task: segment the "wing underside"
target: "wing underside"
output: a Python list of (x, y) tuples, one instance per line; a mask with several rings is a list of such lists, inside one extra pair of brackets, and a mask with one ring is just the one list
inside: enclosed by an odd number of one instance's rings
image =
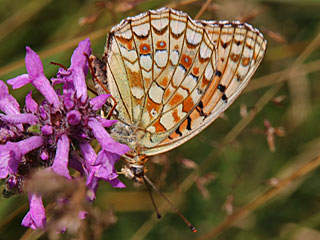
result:
[(266, 42), (259, 31), (247, 24), (239, 22), (199, 21), (194, 21), (184, 13), (166, 8), (150, 11), (131, 18), (127, 18), (111, 30), (106, 53), (107, 83), (108, 88), (118, 103), (116, 109), (118, 113), (117, 117), (121, 122), (134, 127), (136, 136), (136, 144), (140, 154), (152, 155), (169, 150), (178, 146), (200, 132), (217, 118), (222, 112), (226, 110), (245, 87), (263, 58), (266, 47)]

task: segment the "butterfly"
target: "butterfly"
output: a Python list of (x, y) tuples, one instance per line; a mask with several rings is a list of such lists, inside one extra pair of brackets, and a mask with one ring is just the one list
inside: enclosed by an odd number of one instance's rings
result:
[[(150, 156), (165, 152), (177, 147), (195, 136), (207, 127), (229, 107), (247, 85), (249, 81), (264, 57), (267, 43), (260, 31), (246, 23), (235, 21), (214, 21), (192, 20), (186, 13), (168, 8), (162, 8), (157, 10), (151, 10), (133, 17), (128, 17), (112, 28), (108, 36), (104, 54), (101, 60), (91, 55), (92, 64), (97, 79), (111, 94), (113, 98), (109, 103), (112, 108), (111, 119), (118, 120), (110, 130), (111, 136), (119, 142), (127, 144), (132, 150), (125, 156), (128, 164), (121, 170), (126, 177), (142, 182), (145, 170), (144, 164)], [(105, 93), (101, 85), (96, 83), (97, 92)]]

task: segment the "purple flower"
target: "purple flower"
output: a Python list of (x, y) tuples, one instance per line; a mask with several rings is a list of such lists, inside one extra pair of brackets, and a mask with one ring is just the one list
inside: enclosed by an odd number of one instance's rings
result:
[(84, 219), (86, 218), (88, 213), (85, 211), (80, 211), (78, 215), (79, 219), (83, 220)]
[(81, 114), (80, 112), (76, 110), (74, 110), (70, 111), (67, 115), (67, 120), (69, 124), (74, 126), (79, 124), (81, 121)]
[(90, 104), (93, 110), (97, 111), (97, 110), (101, 109), (104, 104), (105, 104), (107, 100), (110, 96), (110, 94), (104, 94), (100, 95), (94, 98), (90, 99)]
[(40, 58), (30, 47), (26, 47), (26, 52), (25, 62), (28, 74), (24, 74), (13, 79), (7, 81), (8, 84), (12, 85), (13, 89), (19, 88), (29, 83), (31, 83), (46, 99), (46, 100), (56, 108), (59, 108), (60, 102), (57, 94), (51, 85), (48, 79), (44, 75), (42, 63)]
[(15, 98), (12, 97), (9, 93), (8, 89), (6, 85), (3, 81), (0, 81), (0, 110), (5, 113), (8, 114), (16, 114), (20, 113), (20, 108), (18, 103)]
[(29, 211), (22, 221), (22, 225), (26, 227), (31, 227), (29, 228), (35, 229), (39, 228), (44, 229), (44, 228), (46, 224), (46, 219), (45, 210), (42, 202), (42, 198), (41, 197), (34, 194), (29, 194), (29, 201), (30, 209)]
[(39, 136), (33, 136), (31, 137), (26, 139), (18, 142), (8, 142), (4, 145), (0, 145), (0, 180), (1, 178), (5, 178), (10, 174), (16, 174), (17, 172), (18, 167), (22, 159), (22, 157), (33, 150), (38, 148), (44, 144), (44, 140), (43, 137)]
[(90, 118), (89, 121), (88, 125), (91, 129), (95, 137), (101, 145), (102, 149), (120, 156), (129, 151), (130, 149), (128, 146), (121, 144), (115, 141), (111, 138), (109, 134), (104, 128), (100, 122), (95, 118)]
[(38, 109), (38, 103), (34, 100), (32, 98), (32, 91), (30, 91), (30, 92), (26, 97), (25, 104), (26, 102), (26, 108), (27, 112), (30, 112), (34, 114), (37, 113)]
[(6, 115), (0, 114), (0, 120), (4, 121), (5, 122), (9, 122), (9, 123), (14, 125), (21, 124), (28, 124), (33, 125), (37, 124), (38, 120), (38, 119), (35, 115), (26, 113), (24, 114), (10, 114)]
[(64, 133), (58, 140), (57, 145), (57, 149), (55, 158), (52, 166), (52, 170), (56, 173), (69, 179), (71, 179), (71, 176), (69, 175), (68, 164), (69, 153), (70, 143), (69, 139)]
[(79, 100), (80, 97), (82, 103), (83, 103), (88, 100), (87, 99), (87, 88), (85, 80), (85, 76), (87, 75), (88, 71), (88, 65), (86, 60), (86, 56), (82, 53), (84, 52), (88, 54), (89, 56), (91, 53), (91, 46), (90, 41), (83, 41), (81, 42), (80, 42), (78, 47), (74, 52), (71, 59), (71, 65), (69, 69), (71, 72), (71, 76), (73, 79), (74, 86), (76, 91), (76, 96)]
[[(126, 187), (119, 180), (114, 165), (122, 155), (129, 151), (129, 147), (113, 140), (106, 129), (112, 126), (116, 121), (106, 119), (100, 116), (99, 112), (110, 96), (109, 94), (104, 94), (91, 99), (88, 98), (85, 78), (88, 72), (88, 64), (85, 54), (90, 55), (91, 51), (91, 45), (89, 39), (81, 41), (71, 57), (71, 66), (67, 69), (60, 68), (56, 78), (51, 79), (52, 83), (45, 77), (40, 57), (28, 46), (25, 61), (28, 74), (23, 74), (6, 82), (16, 89), (30, 83), (44, 96), (45, 100), (39, 103), (34, 100), (31, 92), (25, 97), (25, 106), (21, 113), (18, 102), (10, 95), (6, 85), (0, 80), (0, 111), (4, 112), (0, 115), (0, 179), (6, 179), (6, 186), (8, 190), (16, 190), (21, 193), (21, 184), (17, 183), (32, 173), (31, 169), (44, 166), (49, 168), (55, 173), (62, 176), (71, 181), (77, 177), (70, 175), (69, 169), (72, 168), (79, 172), (86, 180), (86, 184), (89, 189), (87, 199), (94, 200), (99, 181), (108, 181), (113, 187)], [(22, 225), (34, 228), (44, 228), (46, 223), (45, 211), (42, 202), (42, 197), (30, 191), (29, 196), (30, 210), (23, 220)], [(96, 153), (90, 143), (96, 138), (103, 149)], [(52, 87), (58, 83), (62, 85), (62, 94)]]

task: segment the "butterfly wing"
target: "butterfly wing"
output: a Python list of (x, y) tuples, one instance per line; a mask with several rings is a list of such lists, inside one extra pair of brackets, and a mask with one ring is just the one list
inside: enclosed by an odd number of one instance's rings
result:
[(107, 87), (118, 103), (116, 109), (118, 113), (117, 118), (124, 123), (135, 128), (137, 146), (141, 149), (147, 149), (152, 148), (165, 139), (180, 125), (200, 101), (210, 82), (214, 73), (215, 59), (216, 54), (214, 45), (210, 39), (203, 26), (190, 19), (185, 13), (179, 12), (167, 8), (163, 8), (158, 10), (145, 13), (124, 20), (111, 30), (104, 59), (106, 63)]
[(216, 61), (216, 67), (215, 75), (208, 85), (208, 90), (204, 93), (198, 106), (189, 113), (187, 118), (179, 125), (173, 134), (153, 148), (146, 149), (144, 154), (149, 155), (153, 155), (158, 153), (167, 151), (180, 145), (199, 133), (209, 125), (222, 113), (228, 108), (239, 95), (247, 85), (249, 81), (264, 57), (267, 42), (259, 31), (248, 24), (235, 21), (231, 22), (225, 21), (210, 21), (212, 22), (199, 21), (205, 28), (211, 41), (215, 44), (217, 54)]
[(165, 8), (154, 11), (150, 11), (124, 20), (118, 25), (112, 29), (108, 39), (106, 54), (104, 58), (106, 63), (107, 87), (118, 103), (116, 108), (117, 114), (116, 118), (134, 129), (135, 141), (135, 149), (139, 154), (152, 155), (169, 150), (178, 146), (197, 134), (215, 120), (221, 113), (227, 109), (244, 88), (261, 61), (265, 51), (266, 43), (259, 31), (246, 24), (235, 22), (216, 22), (194, 21), (184, 13)]

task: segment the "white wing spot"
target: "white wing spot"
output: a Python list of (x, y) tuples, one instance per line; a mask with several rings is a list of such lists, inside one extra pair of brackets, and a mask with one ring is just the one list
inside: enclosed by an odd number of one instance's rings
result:
[(149, 126), (146, 130), (151, 133), (155, 133), (156, 131), (155, 127), (153, 126)]
[(161, 19), (153, 19), (151, 22), (152, 26), (159, 31), (163, 30), (164, 28), (168, 26), (169, 20), (168, 18), (165, 18)]
[(133, 26), (132, 28), (136, 35), (141, 36), (147, 36), (149, 32), (150, 28), (150, 27), (149, 23), (144, 23), (144, 24)]
[(133, 64), (125, 59), (124, 58), (125, 65), (133, 72), (139, 73), (140, 72), (140, 68), (137, 60), (134, 64), (133, 62)]
[(186, 35), (188, 43), (189, 43), (193, 45), (198, 45), (202, 39), (202, 34), (198, 32), (191, 30), (193, 29), (187, 28), (186, 33)]
[(116, 34), (116, 36), (122, 37), (128, 40), (132, 38), (132, 32), (130, 28), (129, 30), (119, 33)]
[(212, 62), (208, 63), (208, 64), (205, 70), (205, 78), (209, 80), (212, 78), (213, 73), (213, 69), (211, 63)]
[(170, 58), (172, 65), (177, 65), (177, 64), (179, 60), (179, 51), (177, 50), (172, 50), (170, 56)]
[(168, 57), (168, 52), (165, 50), (161, 51), (156, 51), (154, 56), (154, 60), (156, 64), (160, 67), (165, 67), (167, 63)]
[(203, 41), (200, 46), (200, 57), (204, 59), (209, 58), (211, 55), (212, 51), (207, 45), (207, 44)]
[(183, 79), (184, 79), (186, 71), (185, 70), (182, 66), (179, 65), (176, 70), (172, 78), (173, 82), (173, 86), (178, 87)]
[(170, 27), (172, 32), (177, 35), (182, 33), (184, 30), (186, 26), (186, 23), (181, 21), (175, 20), (171, 20), (170, 23)]
[(164, 90), (158, 86), (157, 85), (156, 83), (153, 83), (150, 88), (149, 92), (149, 96), (151, 99), (152, 100), (156, 103), (160, 104), (163, 96)]
[(146, 55), (140, 55), (140, 63), (143, 68), (148, 71), (151, 70), (152, 66), (152, 59), (150, 55), (148, 54)]
[(140, 99), (144, 96), (144, 92), (142, 88), (134, 86), (134, 87), (131, 88), (131, 90), (132, 94), (135, 98)]

